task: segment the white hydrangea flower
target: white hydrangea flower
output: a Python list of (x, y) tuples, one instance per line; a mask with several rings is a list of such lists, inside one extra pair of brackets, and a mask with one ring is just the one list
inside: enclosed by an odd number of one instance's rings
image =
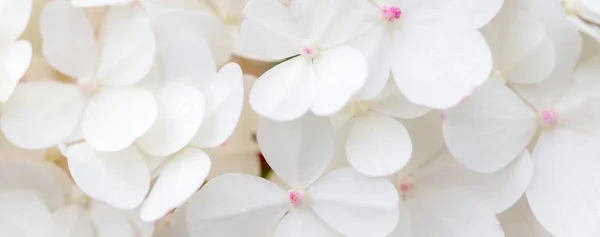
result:
[(391, 237), (432, 236), (504, 236), (503, 230), (495, 215), (504, 211), (513, 205), (524, 193), (532, 176), (533, 168), (530, 154), (525, 152), (510, 165), (494, 174), (479, 174), (465, 168), (454, 160), (446, 149), (442, 150), (424, 162), (415, 160), (422, 165), (412, 166), (416, 169), (404, 169), (396, 177), (396, 184), (402, 199), (400, 207), (402, 217)]
[[(593, 224), (599, 221), (596, 209), (592, 208), (600, 198), (598, 192), (593, 188), (600, 179), (594, 167), (598, 167), (597, 158), (600, 135), (598, 131), (598, 111), (600, 92), (598, 80), (600, 76), (600, 56), (596, 56), (581, 64), (572, 75), (560, 78), (552, 77), (539, 84), (531, 85), (527, 88), (537, 94), (534, 101), (521, 99), (523, 88), (516, 93), (505, 85), (492, 80), (485, 85), (473, 96), (457, 107), (448, 111), (444, 127), (444, 134), (450, 150), (458, 156), (462, 156), (461, 161), (471, 168), (484, 172), (494, 171), (511, 162), (517, 155), (522, 153), (539, 133), (539, 137), (533, 146), (534, 176), (527, 192), (527, 196), (533, 212), (542, 225), (555, 236), (592, 236), (599, 232), (597, 225)], [(557, 57), (562, 60), (556, 65), (573, 65), (576, 59)], [(578, 46), (574, 45), (570, 51), (579, 52)], [(557, 94), (556, 89), (566, 84), (570, 86), (561, 88)]]
[(373, 99), (384, 87), (391, 71), (398, 87), (409, 100), (417, 104), (434, 108), (443, 109), (456, 105), (462, 98), (484, 82), (492, 68), (492, 59), (488, 45), (478, 29), (488, 23), (500, 9), (503, 0), (423, 0), (419, 1), (403, 0), (363, 0), (361, 8), (365, 9), (364, 32), (352, 42), (353, 46), (361, 50), (369, 58), (369, 78), (366, 84), (357, 95), (358, 98)]
[(598, 1), (592, 0), (561, 0), (570, 21), (578, 27), (578, 29), (584, 33), (589, 35), (600, 42), (600, 5)]
[(32, 0), (5, 0), (0, 3), (0, 20), (4, 23), (0, 30), (0, 64), (2, 68), (0, 72), (0, 102), (6, 102), (13, 92), (19, 81), (23, 77), (29, 66), (32, 58), (32, 45), (27, 41), (18, 39), (24, 31), (28, 24), (32, 9)]
[[(552, 126), (555, 121), (544, 120), (543, 116), (551, 116), (555, 108), (557, 98), (561, 97), (570, 86), (570, 78), (579, 55), (581, 42), (579, 35), (563, 18), (562, 24), (567, 23), (566, 29), (550, 30), (544, 25), (549, 23), (541, 23), (534, 18), (526, 18), (520, 14), (506, 16), (507, 12), (520, 12), (514, 7), (526, 1), (513, 1), (507, 3), (498, 17), (485, 29), (490, 40), (498, 68), (485, 85), (481, 87), (470, 97), (456, 107), (445, 111), (447, 119), (444, 124), (444, 135), (449, 149), (458, 160), (472, 170), (487, 173), (496, 171), (508, 164), (528, 145), (540, 127)], [(507, 61), (513, 70), (503, 70), (501, 65)], [(498, 37), (497, 31), (505, 32), (502, 38)], [(526, 30), (521, 25), (530, 25)]]
[(245, 11), (246, 18), (242, 25), (242, 38), (249, 48), (263, 56), (278, 60), (294, 57), (276, 66), (259, 77), (250, 94), (250, 104), (259, 115), (278, 121), (286, 121), (299, 118), (309, 110), (320, 116), (330, 115), (342, 109), (348, 101), (364, 84), (367, 74), (367, 64), (363, 55), (356, 50), (342, 44), (353, 37), (360, 19), (354, 11), (348, 10), (347, 2), (334, 0), (312, 1), (293, 1), (288, 3), (270, 0), (250, 0), (247, 5)]
[[(352, 100), (342, 112), (333, 116), (334, 123), (342, 124), (341, 134), (348, 130), (346, 134), (338, 136), (337, 139), (342, 139), (344, 143), (345, 154), (351, 166), (357, 171), (368, 176), (388, 176), (397, 172), (407, 164), (412, 154), (412, 144), (410, 135), (404, 125), (394, 118), (412, 119), (423, 115), (429, 112), (428, 108), (416, 105), (409, 101), (390, 83), (385, 91), (371, 100)], [(351, 128), (342, 128), (347, 126)]]
[(154, 59), (155, 40), (150, 23), (136, 8), (114, 8), (107, 14), (103, 28), (98, 38), (81, 10), (73, 7), (65, 1), (54, 1), (47, 4), (41, 15), (41, 28), (44, 41), (43, 52), (49, 63), (60, 72), (74, 78), (74, 83), (65, 83), (49, 80), (25, 83), (18, 86), (13, 96), (5, 105), (1, 125), (8, 140), (21, 147), (32, 149), (40, 149), (54, 146), (67, 140), (71, 135), (80, 131), (83, 138), (95, 149), (103, 151), (118, 151), (129, 146), (149, 129), (156, 118), (157, 106), (151, 93), (143, 89), (131, 86), (143, 79), (150, 69)]
[[(201, 29), (202, 24), (209, 16), (205, 14), (175, 10), (162, 13), (153, 18), (160, 54), (158, 67), (160, 72), (157, 84), (149, 87), (156, 87), (156, 99), (158, 103), (158, 117), (148, 132), (135, 141), (135, 146), (118, 152), (109, 153), (94, 151), (89, 144), (81, 143), (67, 147), (65, 153), (69, 160), (69, 165), (74, 179), (87, 195), (121, 209), (131, 209), (141, 204), (141, 219), (150, 222), (160, 218), (185, 201), (200, 187), (209, 173), (212, 164), (208, 156), (202, 149), (218, 147), (225, 142), (233, 132), (239, 119), (243, 105), (244, 91), (241, 68), (236, 64), (231, 63), (224, 66), (217, 72), (208, 46), (204, 41)], [(151, 173), (157, 177), (150, 191)], [(189, 20), (186, 26), (174, 24), (183, 20)], [(147, 167), (146, 162), (154, 163), (151, 167)]]
[(106, 237), (111, 236), (134, 237), (150, 237), (153, 232), (153, 225), (142, 223), (137, 216), (134, 211), (121, 211), (91, 200), (83, 195), (73, 184), (62, 170), (49, 162), (39, 160), (34, 162), (13, 161), (0, 163), (0, 205), (3, 209), (2, 218), (4, 220), (0, 226), (2, 233), (12, 237)]
[(399, 217), (398, 208), (398, 196), (390, 182), (380, 178), (369, 178), (361, 175), (350, 169), (339, 169), (319, 178), (328, 165), (334, 150), (334, 134), (333, 127), (326, 118), (319, 118), (312, 115), (307, 115), (299, 120), (285, 123), (275, 123), (265, 119), (259, 121), (258, 140), (266, 159), (273, 169), (291, 188), (287, 191), (259, 177), (240, 174), (228, 174), (217, 177), (206, 184), (190, 201), (187, 206), (187, 226), (191, 236), (260, 236), (268, 231), (270, 227), (279, 221), (274, 236), (385, 236), (393, 230)]

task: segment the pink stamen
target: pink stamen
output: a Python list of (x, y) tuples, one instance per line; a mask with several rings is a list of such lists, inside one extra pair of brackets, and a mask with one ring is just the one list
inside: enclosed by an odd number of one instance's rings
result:
[(442, 122), (446, 120), (447, 116), (445, 112), (442, 112), (440, 117), (441, 117)]
[(399, 190), (401, 194), (405, 195), (412, 189), (414, 182), (413, 178), (409, 176), (402, 176), (398, 177), (398, 184)]
[(293, 190), (288, 192), (288, 195), (290, 203), (294, 206), (297, 207), (303, 203), (303, 191)]
[(403, 13), (402, 12), (399, 7), (395, 6), (387, 6), (382, 9), (382, 14), (387, 21), (389, 22), (393, 22), (399, 19)]
[(541, 121), (543, 125), (549, 126), (554, 125), (558, 123), (559, 116), (558, 115), (554, 109), (545, 109), (540, 112)]

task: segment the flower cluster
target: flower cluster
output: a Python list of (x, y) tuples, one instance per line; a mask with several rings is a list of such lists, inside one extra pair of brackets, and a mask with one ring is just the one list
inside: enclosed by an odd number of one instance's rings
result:
[(600, 23), (600, 0), (0, 0), (0, 105), (0, 236), (15, 237), (396, 237), (591, 237), (600, 236)]

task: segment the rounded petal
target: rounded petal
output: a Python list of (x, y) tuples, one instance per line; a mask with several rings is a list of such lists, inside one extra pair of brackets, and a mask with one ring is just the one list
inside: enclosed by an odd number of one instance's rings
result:
[(52, 215), (45, 205), (33, 191), (25, 190), (2, 190), (0, 193), (0, 209), (3, 211), (0, 214), (0, 218), (3, 220), (0, 225), (0, 229), (3, 234), (8, 234), (8, 236), (25, 237), (47, 236), (47, 233), (54, 233), (54, 224), (52, 221)]
[(398, 121), (390, 117), (377, 114), (378, 113), (370, 113), (369, 115), (356, 119), (356, 122), (349, 134), (345, 147), (349, 163), (355, 170), (362, 174), (370, 176), (386, 176), (394, 174), (404, 167), (408, 162), (412, 154), (412, 143), (408, 132), (404, 126)]
[(492, 57), (491, 52), (484, 37), (477, 30), (463, 30), (437, 26), (433, 27), (408, 27), (404, 30), (396, 32), (393, 36), (395, 55), (392, 59), (392, 72), (397, 85), (403, 94), (411, 101), (417, 104), (438, 109), (444, 109), (454, 106), (460, 102), (463, 97), (469, 94), (477, 87), (484, 83), (490, 74), (492, 67)]
[(84, 12), (80, 9), (76, 8), (66, 1), (53, 1), (46, 4), (40, 16), (40, 30), (43, 43), (42, 49), (44, 56), (50, 65), (62, 73), (67, 75), (75, 79), (82, 79), (93, 76), (94, 71), (97, 65), (99, 54), (99, 47), (96, 41), (94, 30)]
[(141, 219), (146, 222), (150, 222), (155, 221), (162, 217), (176, 207), (182, 204), (200, 188), (209, 173), (211, 166), (211, 162), (207, 154), (200, 150), (192, 148), (186, 148), (173, 156), (167, 161), (161, 169), (160, 175), (154, 184), (152, 190), (143, 204), (141, 208)]
[(399, 210), (398, 208), (399, 198), (395, 188), (386, 178), (372, 178), (361, 175), (350, 168), (344, 168), (332, 172), (325, 176), (319, 180), (307, 190), (307, 195), (310, 199), (310, 206), (318, 216), (322, 218), (328, 225), (345, 236), (385, 236), (391, 233), (397, 224), (399, 217)]
[(187, 82), (196, 85), (200, 85), (200, 88), (205, 88), (210, 81), (209, 79), (213, 77), (217, 69), (213, 57), (210, 46), (206, 40), (201, 26), (203, 21), (207, 16), (188, 11), (170, 10), (172, 11), (166, 11), (153, 17), (152, 21), (154, 30), (157, 36), (157, 43), (159, 48), (161, 60), (160, 63), (163, 76), (167, 81), (174, 80)]
[(511, 83), (534, 83), (539, 82), (547, 78), (551, 74), (555, 67), (556, 59), (556, 51), (553, 43), (546, 33), (543, 24), (523, 10), (517, 7), (510, 7), (517, 4), (507, 4), (498, 17), (489, 25), (482, 29), (493, 52), (497, 68), (503, 75), (506, 80)]
[(104, 88), (100, 90), (91, 98), (85, 111), (82, 123), (82, 133), (87, 142), (95, 149), (101, 151), (119, 151), (129, 146), (137, 139), (147, 132), (151, 127), (157, 116), (157, 105), (152, 95), (145, 90), (133, 88)]
[(533, 153), (534, 175), (526, 194), (533, 213), (545, 229), (555, 236), (593, 236), (600, 231), (599, 226), (595, 224), (600, 221), (598, 209), (594, 208), (599, 205), (600, 197), (596, 185), (600, 180), (600, 174), (596, 169), (600, 164), (598, 157), (600, 145), (600, 141), (589, 136), (561, 128), (557, 128), (552, 131), (542, 133)]
[(413, 236), (447, 236), (452, 233), (450, 236), (473, 237), (483, 236), (498, 237), (505, 236), (500, 224), (495, 215), (495, 213), (482, 203), (459, 192), (445, 189), (420, 187), (411, 197), (406, 198), (405, 202), (411, 219)]
[(134, 148), (128, 148), (118, 152), (109, 153), (94, 151), (92, 147), (85, 143), (78, 143), (67, 148), (68, 165), (75, 182), (87, 195), (99, 201), (103, 202), (120, 209), (132, 209), (141, 204), (149, 189), (150, 185), (150, 174), (142, 155)]
[[(232, 45), (231, 38), (225, 25), (216, 17), (205, 12), (198, 11), (192, 12), (185, 10), (169, 10), (157, 15), (153, 21), (153, 25), (157, 32), (161, 32), (158, 38), (165, 37), (172, 37), (166, 35), (162, 36), (163, 32), (177, 32), (181, 33), (186, 32), (193, 35), (193, 37), (197, 37), (197, 34), (201, 34), (212, 51), (212, 55), (215, 65), (222, 65), (226, 63), (230, 60), (232, 50)], [(187, 57), (198, 57), (201, 55), (191, 56)]]
[(58, 210), (52, 213), (52, 217), (55, 224), (57, 233), (53, 236), (60, 237), (95, 237), (95, 233), (92, 224), (91, 220), (86, 210), (79, 206), (71, 205)]
[(368, 75), (368, 65), (363, 55), (358, 51), (348, 46), (341, 46), (321, 52), (313, 61), (316, 81), (316, 96), (310, 110), (317, 115), (322, 116), (328, 116), (342, 109), (346, 104), (361, 88), (364, 85)]
[(199, 147), (216, 147), (224, 143), (232, 134), (240, 118), (244, 102), (244, 90), (243, 75), (240, 67), (235, 63), (231, 63), (224, 66), (218, 73), (212, 84), (203, 91), (206, 98), (206, 117), (200, 129), (192, 141), (192, 144)]
[(507, 165), (519, 155), (530, 142), (538, 130), (538, 116), (519, 96), (506, 86), (492, 79), (478, 90), (475, 94), (456, 107), (446, 111), (443, 126), (445, 140), (450, 151), (457, 160), (474, 171), (485, 173), (492, 173)]
[(67, 139), (75, 130), (81, 119), (82, 112), (86, 103), (86, 98), (77, 87), (53, 81), (41, 81), (39, 82), (25, 83), (17, 86), (11, 98), (4, 104), (3, 113), (1, 120), (2, 129), (7, 139), (16, 145), (28, 149), (41, 149), (55, 146)]
[(26, 41), (17, 41), (0, 50), (0, 65), (2, 65), (2, 69), (0, 71), (0, 102), (6, 102), (13, 92), (19, 81), (25, 74), (31, 62), (32, 56), (32, 47), (30, 43)]
[(316, 237), (341, 237), (342, 235), (338, 233), (326, 224), (310, 209), (306, 208), (297, 208), (289, 211), (281, 221), (275, 231), (274, 237), (303, 237), (307, 236)]
[(176, 82), (166, 82), (159, 87), (156, 97), (158, 105), (158, 114), (156, 120), (150, 129), (141, 137), (136, 142), (139, 148), (150, 155), (155, 156), (170, 156), (188, 145), (202, 124), (205, 114), (205, 98), (199, 90), (192, 86)]
[(311, 61), (304, 57), (296, 57), (280, 64), (274, 67), (262, 75), (255, 83), (249, 95), (249, 102), (254, 111), (260, 115), (276, 121), (287, 121), (296, 119), (305, 114), (313, 103), (317, 93), (314, 67)]
[(353, 98), (360, 100), (365, 99), (371, 99), (378, 95), (385, 87), (391, 74), (391, 65), (390, 54), (392, 47), (392, 40), (391, 35), (384, 25), (375, 25), (369, 30), (352, 40), (349, 44), (360, 51), (366, 57), (368, 64), (368, 72), (369, 74), (364, 85)]
[(303, 189), (312, 183), (322, 174), (329, 164), (334, 153), (335, 135), (332, 125), (326, 117), (317, 117), (313, 115), (307, 115), (299, 119), (290, 122), (280, 123), (274, 122), (264, 118), (260, 120), (257, 132), (257, 139), (263, 155), (272, 169), (276, 173), (290, 186), (297, 189)]
[(261, 57), (276, 59), (283, 59), (300, 53), (302, 40), (304, 34), (299, 22), (294, 16), (291, 11), (278, 1), (262, 0), (254, 0), (248, 2), (244, 11), (245, 19), (241, 27), (241, 37), (246, 46)]
[(0, 42), (7, 42), (15, 40), (24, 32), (29, 22), (30, 17), (32, 12), (32, 0), (2, 0), (0, 3), (0, 22), (6, 22), (2, 28), (2, 33), (0, 33)]
[[(107, 32), (103, 32), (102, 49), (95, 77), (97, 77), (102, 85), (118, 86), (131, 85), (143, 79), (150, 70), (153, 64), (156, 46), (156, 42), (150, 21), (145, 13), (135, 12), (127, 18), (120, 19), (119, 24)], [(112, 15), (108, 13), (107, 17)], [(110, 18), (105, 21), (111, 21)]]
[(290, 206), (286, 192), (275, 185), (259, 177), (240, 174), (226, 174), (209, 181), (200, 191), (193, 196), (187, 205), (187, 227), (191, 236), (219, 237), (226, 236), (257, 236), (281, 218), (288, 210)]

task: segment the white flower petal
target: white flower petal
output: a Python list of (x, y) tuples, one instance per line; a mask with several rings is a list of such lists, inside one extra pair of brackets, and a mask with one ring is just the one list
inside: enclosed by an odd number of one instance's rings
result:
[(534, 176), (527, 192), (527, 197), (532, 210), (535, 216), (546, 229), (555, 236), (593, 236), (600, 231), (599, 225), (594, 224), (600, 221), (598, 208), (600, 197), (596, 184), (600, 182), (600, 174), (596, 169), (600, 164), (598, 157), (600, 145), (600, 141), (586, 135), (561, 128), (556, 128), (552, 131), (543, 132), (533, 153), (534, 171)]
[(204, 87), (214, 75), (217, 69), (213, 58), (213, 54), (202, 30), (203, 23), (208, 16), (188, 11), (167, 11), (152, 18), (153, 28), (156, 33), (161, 59), (160, 63), (163, 76), (166, 80), (174, 80), (183, 81)]
[(310, 206), (315, 212), (320, 217), (332, 228), (346, 236), (385, 236), (393, 231), (398, 221), (399, 215), (398, 206), (399, 198), (395, 188), (387, 179), (381, 178), (371, 178), (363, 176), (350, 168), (346, 168), (332, 172), (319, 180), (307, 190), (307, 195), (310, 199)]
[(574, 81), (569, 91), (560, 99), (556, 103), (554, 107), (558, 116), (558, 123), (566, 128), (574, 130), (594, 137), (600, 140), (600, 125), (597, 120), (600, 119), (600, 84), (598, 79), (600, 75), (600, 56), (595, 56), (578, 67), (574, 74)]
[[(19, 233), (18, 237), (30, 237), (47, 236), (47, 233), (54, 233), (54, 226), (52, 220), (52, 216), (50, 212), (44, 204), (33, 191), (25, 190), (2, 190), (0, 193), (0, 208), (2, 211), (0, 217), (3, 221), (0, 225), (0, 230), (5, 231), (8, 229), (8, 234)], [(4, 236), (6, 232), (2, 232)]]
[(110, 237), (121, 236), (126, 237), (137, 236), (133, 227), (129, 221), (124, 215), (121, 211), (109, 206), (98, 202), (92, 202), (89, 212), (96, 232), (95, 237)]
[(510, 89), (498, 81), (491, 80), (479, 88), (477, 92), (455, 108), (450, 109), (445, 112), (445, 120), (443, 126), (445, 139), (448, 147), (453, 156), (459, 161), (470, 169), (484, 173), (490, 173), (498, 170), (507, 165), (521, 153), (531, 141), (538, 129), (538, 116), (529, 106)]
[(0, 72), (0, 102), (6, 102), (13, 92), (19, 81), (25, 74), (31, 62), (32, 56), (32, 47), (30, 43), (26, 41), (19, 41), (11, 43), (4, 48), (0, 49), (0, 65), (2, 65)]
[(105, 34), (102, 40), (102, 50), (99, 61), (97, 70), (95, 75), (103, 85), (119, 86), (130, 85), (142, 80), (150, 70), (154, 61), (156, 42), (150, 21), (144, 13), (138, 13), (121, 20), (119, 25), (113, 28)]
[(228, 236), (257, 236), (281, 218), (288, 210), (290, 206), (286, 192), (275, 185), (259, 177), (240, 174), (226, 174), (209, 181), (201, 190), (192, 197), (187, 205), (187, 226), (191, 236), (219, 237)]
[(356, 122), (349, 133), (345, 147), (348, 160), (352, 167), (357, 171), (362, 174), (370, 176), (387, 176), (396, 173), (406, 165), (412, 154), (412, 143), (408, 132), (404, 126), (398, 121), (390, 117), (371, 112), (368, 116), (356, 118)]
[(374, 26), (369, 30), (363, 33), (351, 41), (350, 45), (359, 50), (366, 58), (369, 66), (368, 71), (369, 75), (364, 85), (354, 97), (354, 98), (359, 100), (364, 99), (371, 99), (378, 95), (385, 87), (391, 74), (391, 60), (390, 55), (392, 47), (392, 41), (391, 34), (385, 26), (379, 24)]
[(428, 183), (435, 183), (437, 188), (448, 188), (458, 192), (465, 193), (471, 198), (488, 206), (494, 213), (498, 214), (504, 211), (516, 203), (525, 192), (531, 180), (533, 169), (531, 157), (528, 151), (525, 151), (516, 159), (507, 166), (496, 172), (489, 174), (481, 174), (467, 169), (455, 160), (446, 149), (437, 155), (431, 163), (419, 170), (419, 172), (432, 174), (426, 177)]
[(406, 10), (412, 13), (414, 17), (427, 23), (434, 21), (443, 22), (440, 24), (447, 24), (451, 27), (467, 27), (473, 29), (477, 29), (489, 23), (500, 10), (503, 4), (504, 0), (423, 0), (425, 1), (420, 1), (413, 7)]
[(352, 97), (359, 91), (366, 81), (368, 74), (368, 65), (363, 55), (358, 51), (348, 46), (341, 46), (320, 52), (318, 56), (313, 60), (316, 82), (316, 96), (310, 110), (317, 115), (322, 116), (330, 115), (341, 110)]
[(245, 19), (241, 27), (241, 34), (243, 41), (247, 47), (262, 57), (277, 59), (283, 59), (299, 53), (301, 49), (301, 43), (300, 39), (305, 35), (298, 20), (294, 16), (291, 11), (278, 1), (264, 0), (254, 0), (248, 2), (244, 11)]
[(43, 43), (42, 49), (44, 56), (50, 65), (62, 73), (67, 75), (75, 79), (81, 79), (92, 76), (97, 65), (99, 54), (99, 50), (94, 33), (94, 29), (83, 11), (74, 7), (66, 1), (53, 1), (46, 4), (40, 16), (40, 30)]
[(205, 98), (199, 90), (192, 86), (176, 82), (166, 82), (159, 87), (156, 97), (158, 105), (158, 112), (157, 119), (149, 130), (141, 137), (136, 142), (140, 149), (152, 156), (170, 156), (188, 145), (202, 124), (205, 114)]
[(2, 28), (2, 33), (0, 33), (0, 42), (4, 42), (16, 40), (24, 31), (28, 25), (29, 21), (32, 11), (32, 0), (2, 0), (0, 4), (0, 22), (6, 22)]
[(547, 78), (554, 71), (556, 60), (556, 53), (553, 42), (547, 35), (543, 24), (523, 10), (516, 6), (518, 4), (506, 4), (499, 16), (495, 19), (489, 25), (482, 29), (492, 49), (497, 67), (508, 82), (515, 83), (532, 83), (539, 82)]
[(65, 205), (65, 196), (61, 189), (61, 183), (53, 177), (51, 173), (38, 164), (43, 162), (41, 161), (31, 161), (36, 163), (20, 161), (13, 162), (0, 162), (0, 190), (11, 189), (27, 189), (36, 192), (36, 193), (49, 209), (53, 210)]
[(397, 86), (408, 99), (417, 104), (434, 108), (443, 109), (454, 106), (473, 90), (485, 82), (492, 69), (492, 58), (490, 50), (484, 37), (476, 30), (463, 30), (439, 26), (434, 27), (408, 27), (402, 31), (395, 32), (393, 39), (395, 57), (392, 58), (392, 70)]
[(92, 224), (91, 220), (86, 210), (79, 206), (74, 205), (70, 205), (56, 211), (52, 213), (52, 217), (57, 231), (53, 236), (58, 237), (95, 237), (95, 233)]
[(308, 111), (314, 100), (317, 94), (316, 87), (315, 71), (311, 60), (304, 57), (296, 57), (278, 65), (263, 74), (255, 83), (249, 95), (249, 102), (254, 111), (260, 115), (273, 120), (282, 121), (287, 121), (299, 118)]
[(204, 89), (203, 92), (206, 98), (206, 117), (200, 129), (192, 141), (192, 144), (199, 147), (216, 147), (224, 143), (231, 136), (240, 118), (244, 102), (244, 90), (243, 75), (241, 69), (237, 63), (230, 63), (222, 67), (216, 77), (208, 88)]
[(413, 236), (438, 236), (477, 237), (481, 236), (500, 237), (505, 236), (499, 222), (496, 218), (495, 213), (485, 205), (458, 192), (450, 189), (445, 189), (421, 187), (422, 188), (416, 189), (414, 195), (406, 199), (405, 202), (411, 219), (412, 225)]
[(87, 143), (78, 143), (67, 148), (68, 165), (75, 183), (89, 196), (95, 199), (121, 209), (133, 209), (141, 203), (149, 190), (150, 182), (150, 174), (141, 154), (134, 148), (128, 148), (119, 152), (109, 153), (98, 152), (93, 150)]
[(324, 223), (313, 211), (307, 208), (296, 208), (289, 211), (281, 221), (275, 232), (274, 237), (303, 237), (307, 236), (316, 237), (341, 237), (342, 235), (336, 232)]
[(149, 130), (157, 116), (157, 106), (152, 94), (142, 89), (130, 88), (103, 88), (96, 93), (89, 101), (87, 108), (85, 110), (82, 125), (82, 133), (88, 143), (95, 149), (102, 151), (116, 151), (121, 150), (127, 147)]
[(2, 129), (7, 139), (18, 146), (29, 149), (37, 149), (48, 148), (59, 144), (69, 137), (75, 130), (81, 120), (82, 112), (86, 103), (86, 98), (77, 87), (70, 85), (52, 81), (41, 81), (39, 82), (25, 83), (17, 86), (11, 98), (4, 104), (3, 113), (1, 120)]
[(290, 122), (280, 123), (274, 122), (264, 118), (260, 120), (257, 132), (257, 139), (263, 155), (270, 166), (287, 184), (293, 188), (301, 189), (305, 188), (316, 180), (328, 166), (334, 153), (335, 136), (333, 127), (327, 118), (308, 114), (301, 118)]
[(142, 206), (141, 213), (141, 217), (143, 221), (150, 222), (157, 220), (184, 202), (198, 190), (203, 183), (207, 176), (211, 167), (211, 162), (208, 156), (203, 151), (192, 148), (186, 148), (173, 156), (166, 162), (162, 169), (159, 177), (154, 184), (152, 189)]
[(533, 0), (529, 1), (519, 1), (520, 8), (527, 10), (528, 14), (535, 17), (542, 22), (545, 27), (546, 33), (550, 38), (555, 46), (556, 56), (556, 61), (554, 70), (550, 76), (540, 83), (532, 84), (519, 84), (511, 85), (513, 89), (533, 106), (538, 109), (543, 109), (550, 108), (558, 97), (564, 94), (568, 89), (571, 82), (571, 75), (577, 63), (582, 50), (582, 42), (580, 34), (573, 24), (566, 19), (565, 11), (559, 3), (542, 0)]

